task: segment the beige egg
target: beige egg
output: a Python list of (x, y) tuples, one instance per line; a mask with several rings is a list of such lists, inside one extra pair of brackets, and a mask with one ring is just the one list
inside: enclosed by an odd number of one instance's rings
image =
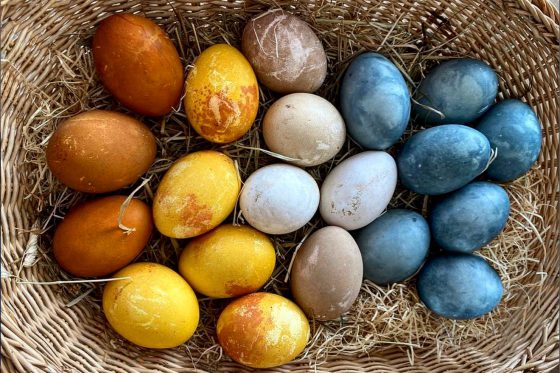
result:
[(271, 151), (298, 160), (288, 161), (299, 166), (315, 166), (323, 163), (331, 159), (339, 152), (343, 145), (346, 137), (346, 131), (344, 121), (337, 109), (327, 100), (317, 95), (306, 93), (295, 93), (283, 97), (278, 100), (268, 109), (263, 122), (263, 133), (266, 144)]

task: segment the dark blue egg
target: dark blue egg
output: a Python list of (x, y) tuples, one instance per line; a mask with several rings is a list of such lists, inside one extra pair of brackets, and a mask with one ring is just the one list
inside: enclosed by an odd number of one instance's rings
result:
[(404, 145), (397, 157), (397, 163), (400, 180), (406, 188), (421, 194), (434, 195), (447, 193), (462, 187), (483, 172), (488, 163), (490, 155), (490, 145), (486, 137), (478, 131), (469, 127), (461, 125), (443, 125), (423, 130), (412, 136)]
[(451, 193), (435, 203), (429, 217), (429, 221), (433, 239), (442, 248), (446, 250), (469, 253), (485, 245), (499, 235), (506, 223), (509, 214), (510, 204), (506, 191), (498, 185), (488, 182), (481, 181), (471, 183), (460, 189)]
[[(463, 124), (471, 122), (481, 116), (492, 104), (496, 98), (498, 87), (498, 77), (492, 68), (482, 61), (473, 59), (456, 59), (441, 63), (428, 73), (414, 93), (415, 102), (413, 107), (414, 113), (417, 119), (429, 125), (448, 124)], [(430, 110), (428, 107), (436, 110)]]
[(497, 157), (488, 168), (487, 173), (490, 178), (503, 182), (514, 180), (527, 172), (536, 161), (540, 152), (542, 136), (540, 122), (531, 107), (519, 100), (511, 99), (500, 102), (493, 106), (482, 118), (476, 129), (481, 132), (489, 139), (492, 149), (497, 149)]
[(384, 150), (397, 142), (403, 133), (409, 121), (411, 107), (410, 94), (404, 79), (397, 67), (388, 59), (377, 53), (364, 53), (353, 60), (346, 72), (341, 85), (340, 96), (341, 110), (350, 136), (363, 147), (369, 149)]
[(503, 291), (502, 283), (496, 271), (483, 258), (470, 254), (454, 253), (433, 257), (427, 261), (419, 273), (416, 284), (418, 295), (427, 308), (439, 315), (447, 318), (459, 320), (477, 318), (491, 311), (499, 304)]
[(424, 261), (428, 253), (430, 242), (430, 233), (428, 224), (422, 216), (414, 211), (402, 209), (390, 210), (356, 233), (355, 239), (361, 251), (364, 264), (364, 277), (377, 284), (388, 284), (404, 280), (416, 273)]

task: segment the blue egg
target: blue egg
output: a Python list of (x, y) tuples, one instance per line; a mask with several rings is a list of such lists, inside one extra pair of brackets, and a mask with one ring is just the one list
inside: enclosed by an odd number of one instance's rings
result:
[[(498, 77), (492, 68), (482, 61), (473, 59), (457, 59), (444, 62), (432, 69), (421, 82), (414, 94), (415, 103), (413, 107), (414, 113), (417, 119), (429, 125), (450, 124), (463, 124), (471, 122), (481, 116), (492, 104), (496, 98), (498, 87)], [(437, 110), (437, 112), (429, 109), (427, 107)]]
[(364, 277), (377, 284), (384, 285), (404, 280), (416, 273), (424, 261), (428, 253), (430, 242), (430, 233), (428, 224), (422, 216), (414, 211), (402, 209), (390, 210), (356, 233), (355, 239), (361, 251), (364, 264)]
[(404, 79), (397, 67), (388, 59), (378, 53), (364, 53), (353, 60), (346, 72), (341, 85), (340, 95), (341, 111), (347, 126), (348, 132), (353, 139), (366, 149), (384, 150), (397, 142), (405, 130), (409, 120), (411, 107), (410, 94)]
[(439, 246), (445, 250), (468, 253), (480, 248), (498, 236), (506, 224), (510, 209), (510, 202), (506, 192), (502, 187), (489, 182), (481, 181), (471, 183), (462, 188), (447, 195), (442, 199), (435, 203), (429, 216), (429, 221), (433, 239)]
[(492, 149), (497, 149), (497, 157), (488, 168), (487, 173), (490, 178), (503, 182), (514, 180), (527, 172), (536, 161), (541, 149), (542, 132), (539, 120), (530, 106), (518, 100), (510, 99), (501, 102), (493, 106), (482, 118), (476, 128), (489, 139)]
[(439, 315), (447, 318), (459, 320), (477, 318), (491, 311), (499, 304), (503, 291), (502, 283), (496, 271), (483, 258), (470, 254), (454, 253), (433, 257), (427, 261), (419, 273), (416, 284), (418, 295), (427, 308)]
[(460, 188), (468, 183), (483, 172), (488, 163), (490, 155), (490, 144), (486, 137), (478, 131), (469, 127), (461, 125), (443, 125), (423, 130), (412, 136), (404, 145), (397, 157), (397, 162), (399, 177), (403, 185), (408, 189), (421, 194), (436, 195), (447, 193)]

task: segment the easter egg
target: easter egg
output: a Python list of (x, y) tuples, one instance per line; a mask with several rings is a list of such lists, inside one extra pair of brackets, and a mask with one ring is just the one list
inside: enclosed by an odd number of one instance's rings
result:
[(336, 166), (326, 177), (321, 187), (320, 193), (321, 197), (320, 206), (320, 212), (322, 217), (328, 224), (338, 226), (348, 230), (359, 229), (369, 224), (385, 210), (395, 190), (397, 178), (397, 168), (394, 160), (389, 154), (379, 151), (366, 151), (348, 158)]
[(541, 148), (542, 134), (539, 120), (530, 106), (518, 100), (511, 99), (500, 102), (488, 110), (475, 128), (486, 136), (490, 142), (492, 149), (497, 149), (497, 156), (487, 169), (487, 175), (494, 180), (505, 182), (513, 180), (527, 173), (538, 158)]
[(167, 267), (155, 263), (143, 262), (129, 265), (118, 272), (113, 276), (121, 280), (108, 282), (103, 291), (103, 310), (110, 325), (116, 332), (129, 341), (142, 347), (161, 349), (177, 347), (187, 341), (195, 332), (199, 319), (199, 305), (195, 294), (186, 281), (178, 274)]
[(228, 305), (220, 315), (216, 326), (218, 341), (227, 355), (237, 362), (253, 368), (269, 368), (282, 365), (291, 361), (302, 352), (309, 338), (310, 330), (309, 323), (304, 314), (295, 303), (279, 295), (261, 292), (250, 294), (235, 300)]
[(132, 184), (149, 169), (156, 156), (156, 141), (149, 128), (132, 117), (116, 112), (101, 110), (94, 110), (76, 115), (62, 122), (55, 131), (49, 140), (46, 151), (47, 164), (54, 176), (67, 186), (77, 191), (91, 193), (104, 193), (114, 191)]
[(336, 319), (349, 310), (359, 294), (363, 273), (363, 265), (360, 251), (355, 241), (347, 231), (339, 227), (329, 226), (318, 230), (308, 237), (298, 251), (294, 260), (290, 276), (290, 285), (292, 293), (296, 302), (309, 317), (319, 320), (332, 320)]
[(412, 136), (404, 145), (397, 157), (400, 182), (408, 189), (420, 194), (435, 195), (447, 193), (460, 188), (468, 183), (483, 172), (489, 161), (491, 152), (488, 140), (483, 134), (469, 127), (461, 125), (444, 125), (423, 130)]
[(92, 46), (93, 58), (96, 71), (106, 89), (125, 107), (140, 114), (151, 116), (160, 116), (169, 113), (174, 105), (178, 104), (183, 86), (183, 68), (177, 50), (165, 31), (149, 19), (137, 15), (120, 13), (110, 16), (102, 21), (94, 34)]
[(275, 267), (275, 250), (269, 238), (258, 231), (248, 226), (236, 226), (228, 224), (220, 226), (209, 232), (190, 241), (181, 254), (179, 262), (179, 271), (192, 287), (198, 292), (207, 296), (218, 298), (224, 298), (235, 297), (253, 292), (262, 287), (270, 277)]
[(310, 27), (302, 20), (280, 9), (274, 9), (255, 17), (248, 22), (244, 29), (242, 37), (242, 51), (253, 67), (260, 82), (271, 90), (282, 93), (294, 93), (298, 92), (311, 93), (317, 90), (322, 84), (325, 79), (327, 71), (327, 58), (321, 42)]
[(297, 230), (309, 222), (317, 210), (320, 198), (319, 189), (315, 180), (305, 171), (295, 166), (283, 164), (274, 164), (263, 167), (252, 173), (246, 181), (240, 196), (240, 208), (244, 217), (250, 225), (263, 232), (270, 234), (286, 234)]
[(460, 320), (477, 318), (493, 310), (499, 303), (503, 292), (503, 288), (500, 278), (494, 269), (482, 258), (471, 254), (457, 253), (450, 253), (429, 259), (419, 273), (416, 284), (418, 295), (427, 308), (439, 315), (447, 318)]
[(249, 63), (241, 53), (235, 48), (226, 44), (216, 44), (203, 51), (199, 57), (195, 60), (193, 68), (189, 72), (186, 82), (185, 107), (188, 120), (197, 133), (207, 140), (216, 143), (227, 143), (237, 140), (249, 131), (255, 119), (259, 104), (259, 95), (256, 77)]
[(319, 96), (307, 93), (295, 93), (283, 97), (276, 101), (267, 111), (263, 121), (263, 131), (264, 139), (269, 149), (274, 152), (296, 160), (289, 162), (299, 166), (315, 166), (323, 163), (334, 157), (341, 149), (345, 141), (346, 131), (344, 122), (338, 111), (330, 102)]
[(483, 61), (472, 59), (454, 59), (442, 63), (432, 69), (420, 83), (414, 94), (414, 100), (413, 111), (418, 120), (430, 125), (449, 124), (465, 124), (473, 121), (481, 116), (493, 103), (496, 97), (498, 88), (498, 78), (494, 70)]
[(234, 209), (240, 189), (240, 182), (236, 168), (232, 159), (222, 153), (214, 151), (200, 151), (191, 153), (176, 161), (166, 173), (160, 183), (154, 198), (153, 207), (154, 222), (159, 232), (169, 237), (178, 238), (188, 238), (203, 234), (216, 227), (227, 218)]
[(340, 89), (340, 99), (341, 109), (351, 137), (364, 148), (382, 150), (386, 149), (398, 141), (406, 128), (409, 120), (411, 107), (410, 94), (403, 76), (395, 65), (385, 57), (377, 53), (363, 53), (352, 61), (345, 74)]
[(361, 251), (364, 264), (364, 277), (377, 284), (382, 285), (403, 281), (416, 273), (423, 263), (428, 254), (430, 243), (430, 232), (428, 224), (422, 216), (414, 211), (402, 209), (396, 209), (388, 211), (356, 233), (355, 238)]

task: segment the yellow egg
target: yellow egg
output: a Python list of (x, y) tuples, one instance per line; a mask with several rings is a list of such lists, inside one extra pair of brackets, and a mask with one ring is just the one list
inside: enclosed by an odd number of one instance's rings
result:
[(188, 238), (203, 234), (218, 226), (234, 209), (240, 189), (240, 182), (234, 162), (227, 156), (222, 153), (214, 151), (198, 151), (190, 154), (176, 161), (164, 176), (160, 183), (153, 202), (153, 209), (154, 221), (157, 228), (164, 235), (175, 238)]
[(233, 360), (253, 368), (268, 368), (285, 364), (289, 362), (302, 352), (309, 338), (310, 330), (309, 323), (304, 314), (296, 304), (285, 298), (275, 294), (265, 293), (253, 293), (233, 301), (224, 309), (217, 322), (217, 334), (218, 340), (223, 349)]
[(154, 348), (170, 348), (178, 346), (187, 341), (193, 334), (198, 324), (199, 318), (199, 307), (195, 293), (184, 279), (177, 273), (165, 266), (154, 263), (136, 263), (128, 266), (116, 273), (113, 277), (128, 277), (130, 278), (110, 282), (105, 286), (103, 294), (103, 310), (110, 324), (116, 332), (129, 341), (143, 347)]
[(255, 119), (258, 110), (259, 102), (258, 83), (254, 72), (250, 64), (237, 49), (226, 44), (216, 44), (205, 50), (196, 60), (193, 67), (189, 73), (186, 82), (185, 106), (188, 119), (195, 130), (203, 137), (209, 141), (217, 143), (228, 143), (238, 139), (247, 133)]
[(255, 291), (262, 287), (270, 277), (275, 267), (275, 250), (269, 238), (262, 233), (248, 226), (235, 226), (227, 224), (192, 240), (182, 253), (179, 262), (179, 271), (196, 291), (207, 296), (218, 298), (228, 298), (247, 294)]

